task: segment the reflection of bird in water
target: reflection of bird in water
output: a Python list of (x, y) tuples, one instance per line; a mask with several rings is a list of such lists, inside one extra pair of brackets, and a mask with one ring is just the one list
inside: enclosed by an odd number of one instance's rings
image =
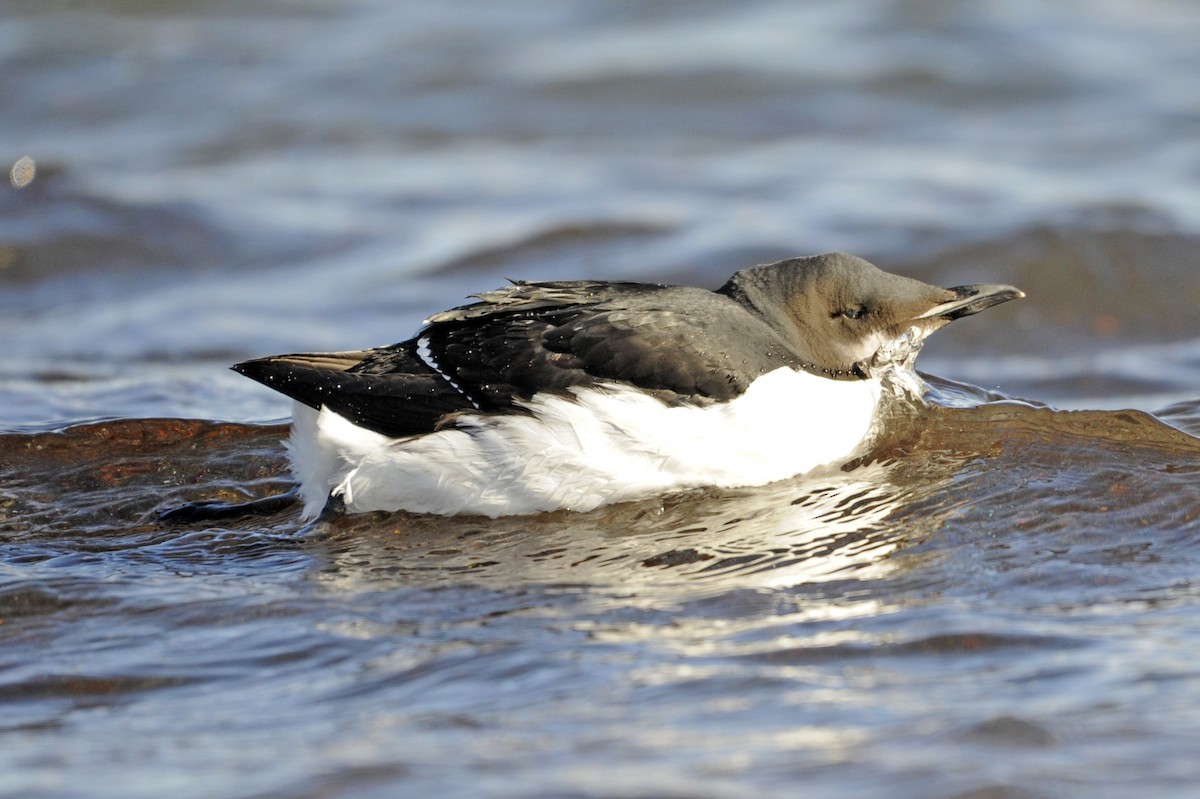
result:
[(847, 471), (840, 468), (819, 469), (804, 477), (752, 488), (703, 489), (601, 507), (587, 513), (556, 513), (492, 519), (465, 526), (461, 518), (407, 514), (368, 514), (327, 517), (319, 527), (337, 565), (322, 578), (357, 588), (376, 580), (395, 581), (401, 575), (405, 585), (441, 584), (448, 574), (470, 574), (474, 584), (505, 586), (521, 583), (618, 586), (635, 593), (640, 585), (653, 586), (653, 595), (660, 598), (678, 589), (684, 596), (734, 585), (738, 588), (793, 586), (830, 580), (873, 580), (903, 565), (886, 557), (922, 539), (941, 522), (937, 513), (907, 519), (902, 511), (914, 495), (941, 487), (952, 471), (919, 465), (919, 475), (909, 474), (907, 461), (872, 462)]

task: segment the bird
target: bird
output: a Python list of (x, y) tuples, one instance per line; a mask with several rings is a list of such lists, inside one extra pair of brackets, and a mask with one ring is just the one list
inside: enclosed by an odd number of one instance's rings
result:
[(285, 354), (243, 361), (232, 369), (294, 399), (293, 425), (286, 447), (307, 518), (331, 509), (345, 513), (384, 511), (497, 517), (563, 510), (576, 511), (699, 488), (758, 486), (844, 463), (861, 453), (875, 434), (887, 375), (914, 375), (913, 362), (926, 336), (950, 322), (1025, 295), (1012, 285), (980, 284), (943, 288), (886, 272), (851, 254), (826, 252), (738, 270), (720, 289), (600, 280), (522, 281), (471, 296), (473, 302), (428, 316), (412, 339), (358, 351)]

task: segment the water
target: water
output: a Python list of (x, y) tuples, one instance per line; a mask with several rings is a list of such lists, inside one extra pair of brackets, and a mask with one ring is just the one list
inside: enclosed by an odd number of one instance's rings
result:
[[(1200, 346), (1197, 339), (1200, 15), (1189, 2), (630, 3), (114, 3), (13, 3), (0, 13), (0, 160), (35, 159), (34, 181), (0, 191), (0, 590), (0, 796), (64, 796), (883, 796), (896, 797), (1191, 796), (1197, 781), (1200, 615), (1197, 611)], [(742, 265), (837, 248), (934, 283), (1013, 282), (1031, 295), (937, 333), (919, 362), (935, 379), (931, 408), (900, 413), (872, 456), (850, 468), (751, 491), (704, 492), (594, 511), (494, 521), (368, 515), (305, 528), (293, 509), (216, 525), (161, 525), (157, 512), (191, 499), (266, 496), (290, 486), (280, 444), (287, 402), (226, 369), (232, 361), (277, 352), (369, 346), (409, 337), (422, 317), (506, 278), (618, 277), (716, 285)]]

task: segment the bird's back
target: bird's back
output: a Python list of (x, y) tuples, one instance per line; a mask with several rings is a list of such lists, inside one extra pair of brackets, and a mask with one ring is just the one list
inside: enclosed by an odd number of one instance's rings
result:
[(738, 397), (757, 376), (797, 360), (781, 337), (759, 318), (729, 298), (703, 289), (631, 282), (561, 281), (521, 282), (476, 296), (479, 301), (432, 315), (414, 338), (389, 346), (357, 352), (283, 355), (240, 363), (235, 369), (313, 408), (327, 407), (360, 426), (393, 437), (433, 432), (463, 411), (522, 412), (521, 401), (545, 392), (558, 393), (611, 381), (633, 386), (669, 404), (705, 405)]

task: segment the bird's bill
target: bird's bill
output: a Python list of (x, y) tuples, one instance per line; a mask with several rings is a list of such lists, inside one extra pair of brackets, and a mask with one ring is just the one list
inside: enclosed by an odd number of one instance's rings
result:
[(882, 343), (872, 357), (862, 363), (870, 373), (881, 368), (911, 367), (927, 336), (954, 319), (974, 314), (998, 304), (1025, 296), (1024, 292), (1009, 285), (989, 284), (957, 286), (946, 290), (955, 294), (954, 299), (936, 305), (913, 319), (897, 336)]
[(948, 289), (956, 294), (955, 299), (937, 305), (920, 315), (916, 319), (944, 319), (948, 321), (975, 314), (990, 307), (1012, 300), (1026, 297), (1025, 293), (1013, 286), (997, 284), (975, 284), (955, 287)]

